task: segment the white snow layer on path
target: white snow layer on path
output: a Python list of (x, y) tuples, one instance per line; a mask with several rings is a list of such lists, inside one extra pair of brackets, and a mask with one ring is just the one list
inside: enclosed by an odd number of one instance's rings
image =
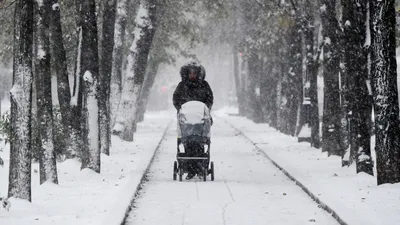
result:
[(150, 225), (161, 224), (165, 225), (188, 224), (205, 224), (209, 225), (216, 224), (220, 225), (231, 224), (245, 225), (250, 224), (269, 224), (290, 225), (311, 224), (332, 225), (337, 223), (330, 215), (318, 207), (306, 194), (263, 156), (256, 152), (253, 145), (240, 135), (229, 125), (216, 117), (212, 129), (211, 159), (215, 166), (215, 181), (210, 181), (210, 175), (206, 183), (197, 179), (181, 182), (172, 180), (173, 170), (173, 163), (176, 158), (176, 135), (175, 128), (170, 128), (166, 139), (162, 144), (154, 163), (151, 168), (148, 176), (149, 180), (144, 186), (139, 197), (135, 201), (134, 206), (127, 220), (127, 224), (138, 225)]
[[(388, 184), (377, 186), (376, 181), (376, 177), (370, 176), (364, 173), (356, 174), (355, 164), (349, 167), (341, 167), (341, 157), (333, 156), (328, 157), (326, 153), (321, 153), (320, 149), (311, 148), (309, 143), (298, 143), (296, 138), (282, 134), (266, 124), (256, 124), (249, 120), (242, 117), (235, 117), (227, 116), (222, 110), (217, 114), (240, 130), (272, 159), (311, 191), (317, 197), (331, 208), (349, 225), (395, 225), (400, 224), (400, 183), (396, 184)], [(227, 110), (224, 112), (232, 112), (232, 110)]]
[[(0, 210), (0, 225), (33, 225), (38, 224), (43, 225), (58, 224), (56, 225), (100, 224), (105, 221), (121, 221), (125, 212), (121, 210), (115, 211), (117, 209), (126, 209), (129, 205), (130, 197), (139, 183), (146, 168), (161, 138), (168, 123), (175, 113), (167, 112), (146, 114), (144, 122), (138, 124), (138, 128), (134, 142), (125, 142), (113, 136), (112, 139), (111, 156), (101, 155), (101, 174), (97, 174), (87, 169), (81, 171), (79, 162), (71, 159), (57, 165), (59, 180), (59, 186), (48, 183), (40, 186), (39, 182), (38, 163), (32, 164), (32, 204), (26, 201), (11, 199), (11, 206), (10, 211)], [(0, 153), (5, 162), (5, 166), (0, 169), (0, 196), (7, 196), (9, 157), (9, 149)]]

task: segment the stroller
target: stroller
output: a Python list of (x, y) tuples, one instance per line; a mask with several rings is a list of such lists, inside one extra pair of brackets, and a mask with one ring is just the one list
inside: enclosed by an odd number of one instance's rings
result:
[[(182, 106), (178, 113), (178, 125), (177, 130), (178, 134), (177, 145), (177, 161), (174, 162), (173, 175), (173, 179), (176, 180), (178, 175), (181, 182), (184, 173), (188, 173), (189, 169), (196, 170), (198, 175), (201, 175), (203, 181), (207, 181), (207, 176), (211, 174), (211, 180), (214, 181), (214, 167), (213, 162), (210, 162), (210, 133), (212, 122), (209, 108), (204, 103), (197, 101), (190, 101), (182, 105)], [(184, 148), (183, 153), (180, 148), (182, 144)], [(207, 149), (205, 152), (205, 145)]]

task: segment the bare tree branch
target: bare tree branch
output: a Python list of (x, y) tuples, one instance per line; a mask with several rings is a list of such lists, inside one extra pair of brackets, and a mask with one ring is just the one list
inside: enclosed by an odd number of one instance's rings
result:
[[(15, 3), (15, 0), (11, 2), (6, 6), (0, 7), (0, 10), (6, 10), (10, 7)], [(0, 0), (0, 4), (3, 3), (3, 0)], [(5, 5), (5, 2), (4, 3)]]

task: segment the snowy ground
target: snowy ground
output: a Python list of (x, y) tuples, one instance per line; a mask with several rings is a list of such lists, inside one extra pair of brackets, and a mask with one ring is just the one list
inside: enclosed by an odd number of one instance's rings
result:
[[(161, 138), (168, 123), (173, 117), (173, 113), (169, 112), (146, 114), (145, 121), (138, 125), (138, 131), (135, 137), (135, 142), (131, 143), (124, 142), (114, 136), (112, 140), (111, 156), (102, 155), (102, 163), (101, 174), (97, 174), (88, 170), (81, 171), (79, 162), (71, 160), (58, 164), (58, 172), (60, 185), (45, 184), (39, 186), (38, 164), (33, 164), (32, 189), (32, 203), (11, 199), (11, 208), (9, 212), (0, 210), (0, 224), (14, 225), (37, 224), (45, 225), (50, 224), (64, 225), (79, 224), (100, 224), (105, 220), (112, 221), (124, 215), (124, 212), (115, 212), (115, 209), (125, 209), (133, 192), (140, 180)], [(7, 196), (9, 153), (5, 151), (0, 153), (6, 164), (4, 168), (0, 168), (0, 196)]]
[(309, 224), (333, 225), (337, 223), (330, 215), (321, 209), (297, 186), (275, 167), (262, 155), (258, 154), (253, 145), (249, 142), (229, 125), (219, 118), (214, 118), (214, 124), (212, 128), (212, 142), (211, 159), (215, 165), (215, 181), (204, 182), (198, 179), (180, 182), (172, 180), (173, 163), (176, 155), (176, 135), (174, 127), (170, 128), (166, 139), (163, 143), (148, 176), (149, 180), (145, 185), (127, 220), (127, 224), (138, 225), (171, 224), (236, 224), (240, 225), (247, 224), (290, 224), (294, 225)]
[(265, 124), (256, 124), (242, 117), (229, 117), (220, 112), (219, 114), (225, 120), (232, 124), (239, 129), (271, 158), (305, 186), (321, 200), (339, 214), (344, 221), (351, 225), (356, 225), (360, 224), (367, 225), (394, 225), (400, 223), (400, 184), (388, 184), (376, 186), (376, 178), (363, 173), (356, 175), (354, 166), (341, 168), (341, 159), (335, 156), (327, 157), (327, 153), (321, 153), (321, 150), (309, 147), (309, 143), (298, 143), (296, 138), (288, 136), (278, 132), (274, 129)]
[[(306, 195), (300, 188), (287, 178), (262, 155), (257, 151), (256, 147), (263, 150), (273, 160), (286, 170), (333, 210), (349, 225), (398, 225), (400, 220), (400, 184), (376, 186), (376, 178), (363, 174), (356, 175), (354, 166), (342, 168), (338, 157), (329, 157), (305, 143), (298, 143), (297, 139), (280, 133), (265, 124), (256, 124), (242, 117), (226, 116), (231, 110), (221, 110), (215, 114), (212, 130), (212, 148), (211, 157), (215, 165), (215, 181), (202, 182), (198, 179), (180, 182), (172, 180), (172, 169), (176, 151), (176, 136), (174, 122), (169, 129), (152, 166), (146, 183), (127, 220), (127, 224), (295, 224), (338, 224), (335, 220)], [(40, 186), (36, 163), (33, 170), (33, 204), (13, 199), (10, 211), (0, 211), (0, 224), (105, 224), (110, 225), (117, 224), (121, 221), (130, 200), (169, 122), (176, 113), (165, 112), (155, 114), (147, 114), (144, 122), (139, 125), (135, 143), (122, 142), (117, 138), (113, 138), (112, 157), (102, 156), (102, 173), (99, 175), (86, 170), (80, 171), (80, 164), (75, 161), (67, 161), (58, 165), (60, 185), (45, 184)], [(8, 174), (8, 152), (0, 152), (6, 163), (5, 167), (0, 169), (0, 196), (5, 196), (7, 192)], [(240, 129), (250, 142), (234, 128)]]

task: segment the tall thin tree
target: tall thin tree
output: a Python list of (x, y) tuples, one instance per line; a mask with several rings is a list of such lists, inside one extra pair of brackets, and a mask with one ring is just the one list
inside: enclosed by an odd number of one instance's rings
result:
[(31, 201), (31, 127), (32, 87), (32, 76), (33, 20), (34, 3), (33, 0), (16, 0), (15, 5), (14, 32), (14, 53), (13, 76), (13, 86), (10, 92), (11, 109), (10, 120), (11, 125), (10, 142), (10, 163), (9, 176), (8, 197), (12, 197), (24, 199)]
[(102, 47), (100, 69), (100, 81), (99, 98), (100, 120), (100, 128), (101, 152), (107, 155), (111, 154), (110, 153), (111, 136), (110, 119), (110, 87), (112, 67), (112, 61), (114, 42), (114, 32), (115, 26), (116, 8), (117, 0), (103, 1), (103, 19), (102, 38), (101, 43)]
[(340, 135), (341, 124), (339, 82), (339, 45), (338, 34), (340, 30), (338, 22), (336, 18), (336, 12), (335, 10), (336, 0), (320, 0), (321, 4), (320, 10), (321, 10), (322, 33), (324, 41), (323, 53), (324, 57), (323, 65), (324, 87), (323, 125), (322, 128), (322, 151), (327, 151), (329, 155), (342, 155), (343, 150), (341, 146)]
[(117, 0), (117, 6), (114, 31), (114, 43), (112, 55), (112, 68), (111, 73), (110, 96), (110, 108), (111, 126), (114, 126), (116, 113), (117, 111), (121, 96), (122, 86), (122, 71), (124, 51), (126, 40), (126, 35), (125, 35), (127, 23), (127, 15), (128, 7), (130, 0)]
[(370, 106), (369, 95), (367, 87), (368, 67), (367, 53), (364, 47), (366, 39), (367, 2), (360, 2), (356, 0), (346, 1), (342, 1), (343, 11), (344, 45), (344, 64), (346, 80), (348, 81), (348, 113), (350, 124), (350, 162), (356, 161), (357, 165), (357, 172), (364, 172), (373, 175), (373, 167), (371, 155), (371, 151), (369, 130)]
[(40, 168), (40, 183), (43, 183), (47, 181), (54, 183), (58, 183), (58, 181), (54, 141), (52, 103), (50, 61), (50, 40), (49, 40), (51, 4), (51, 0), (45, 0), (38, 3), (38, 11), (37, 9), (38, 16), (36, 38), (36, 49), (37, 47), (35, 62), (35, 70), (36, 74), (35, 76), (37, 99), (37, 111), (40, 142), (39, 142), (41, 151), (40, 152), (39, 162)]
[(376, 144), (375, 149), (376, 153), (377, 173), (377, 183), (379, 184), (400, 182), (400, 160), (399, 119), (399, 105), (398, 98), (396, 54), (395, 50), (396, 48), (395, 30), (396, 26), (395, 0), (383, 0), (379, 1), (370, 1), (371, 49), (372, 47), (371, 58), (371, 71), (374, 109), (375, 115), (375, 122)]
[(100, 173), (100, 151), (99, 118), (98, 88), (99, 82), (99, 66), (97, 29), (96, 8), (96, 4), (94, 0), (84, 0), (80, 2), (81, 30), (80, 45), (79, 43), (80, 51), (80, 69), (79, 74), (82, 81), (81, 85), (83, 85), (82, 102), (81, 135), (83, 143), (82, 150), (82, 169), (88, 168)]
[(58, 0), (52, 0), (51, 3), (52, 9), (51, 13), (50, 26), (50, 37), (51, 55), (54, 60), (54, 69), (57, 76), (57, 87), (58, 99), (60, 106), (61, 114), (63, 138), (61, 141), (64, 142), (61, 146), (56, 146), (57, 148), (62, 147), (66, 147), (67, 158), (75, 157), (77, 154), (74, 148), (72, 148), (71, 141), (71, 119), (72, 121), (70, 104), (71, 98), (71, 93), (68, 75), (67, 64), (67, 59), (66, 52), (63, 39), (63, 33), (62, 29), (60, 11), (61, 11), (60, 6)]

